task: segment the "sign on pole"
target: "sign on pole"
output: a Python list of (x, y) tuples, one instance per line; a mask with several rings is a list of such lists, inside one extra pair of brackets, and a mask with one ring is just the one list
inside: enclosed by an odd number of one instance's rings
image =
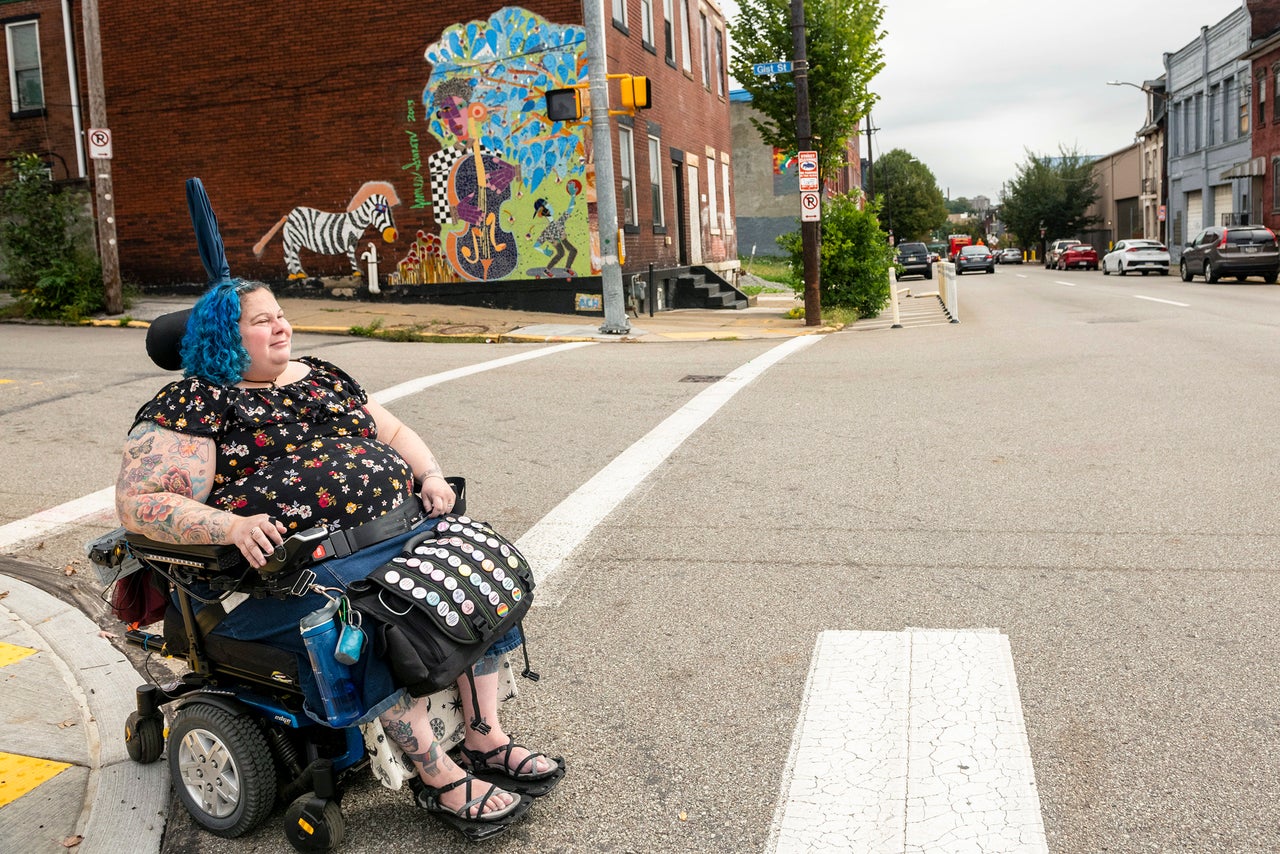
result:
[(1165, 222), (1167, 218), (1167, 207), (1164, 205), (1160, 205), (1158, 208), (1158, 221)]
[(790, 61), (778, 61), (780, 62), (752, 64), (753, 71), (756, 76), (765, 76), (783, 73), (788, 73), (793, 71), (793, 63)]
[(88, 128), (86, 136), (87, 136), (89, 156), (91, 159), (108, 160), (112, 159), (112, 143), (110, 130), (105, 128)]
[(801, 222), (815, 222), (820, 221), (820, 202), (819, 193), (814, 191), (805, 191), (800, 194), (801, 198)]

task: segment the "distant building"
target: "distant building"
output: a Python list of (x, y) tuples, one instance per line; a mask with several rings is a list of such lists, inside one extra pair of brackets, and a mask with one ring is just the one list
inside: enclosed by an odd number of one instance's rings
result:
[(1098, 197), (1086, 212), (1098, 221), (1093, 227), (1082, 232), (1081, 239), (1093, 245), (1100, 256), (1110, 249), (1116, 241), (1142, 236), (1143, 229), (1140, 200), (1140, 145), (1136, 142), (1116, 152), (1094, 159), (1090, 165), (1098, 190)]
[(1141, 237), (1165, 241), (1167, 217), (1166, 137), (1167, 99), (1165, 77), (1147, 81), (1142, 86), (1147, 95), (1146, 122), (1136, 134), (1139, 148), (1139, 203), (1142, 226)]
[(1251, 17), (1251, 47), (1240, 58), (1250, 62), (1254, 93), (1251, 100), (1254, 107), (1252, 143), (1253, 160), (1260, 174), (1255, 180), (1254, 196), (1258, 203), (1260, 218), (1253, 220), (1269, 226), (1273, 231), (1280, 231), (1280, 5), (1271, 0), (1248, 0)]
[[(737, 216), (737, 241), (740, 254), (784, 255), (776, 241), (776, 237), (799, 230), (800, 198), (794, 151), (783, 151), (764, 144), (750, 119), (763, 117), (753, 109), (749, 93), (740, 89), (730, 93), (730, 124), (733, 142), (734, 181)], [(850, 140), (846, 150), (845, 164), (832, 175), (826, 175), (826, 195), (845, 194), (862, 187), (862, 167), (858, 152), (859, 137), (855, 134)]]
[(1253, 158), (1250, 96), (1252, 63), (1239, 58), (1249, 49), (1251, 32), (1249, 10), (1243, 5), (1216, 24), (1202, 27), (1200, 36), (1179, 50), (1163, 55), (1169, 103), (1167, 143), (1169, 228), (1167, 241), (1175, 259), (1180, 255), (1181, 247), (1207, 226), (1252, 221), (1261, 215), (1261, 167)]

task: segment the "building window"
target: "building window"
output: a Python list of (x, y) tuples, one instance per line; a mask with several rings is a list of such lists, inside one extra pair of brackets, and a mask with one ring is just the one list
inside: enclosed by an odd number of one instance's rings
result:
[(719, 234), (718, 217), (717, 184), (715, 170), (715, 151), (709, 147), (706, 151), (707, 165), (707, 219), (711, 233)]
[(1275, 121), (1275, 117), (1280, 116), (1280, 65), (1273, 68), (1273, 84), (1272, 91), (1273, 102), (1272, 109), (1273, 121)]
[(665, 57), (668, 63), (674, 66), (675, 62), (675, 42), (674, 31), (675, 21), (673, 7), (673, 0), (663, 0), (664, 18)]
[(612, 0), (612, 19), (614, 24), (625, 30), (627, 29), (626, 6), (626, 0)]
[(723, 229), (726, 234), (734, 232), (730, 206), (730, 164), (726, 159), (722, 159), (721, 165), (722, 183)]
[(1266, 105), (1267, 95), (1267, 76), (1265, 70), (1257, 75), (1257, 88), (1258, 92), (1257, 111), (1257, 123), (1259, 127), (1265, 126)]
[(1250, 133), (1250, 100), (1248, 88), (1248, 78), (1246, 77), (1239, 88), (1237, 109), (1238, 111), (1238, 136), (1244, 136)]
[(1221, 122), (1219, 122), (1219, 110), (1216, 106), (1223, 102), (1221, 88), (1217, 85), (1210, 87), (1208, 98), (1208, 111), (1209, 121), (1207, 131), (1208, 144), (1212, 146), (1221, 141), (1225, 141), (1225, 129), (1228, 125), (1228, 110), (1224, 107), (1221, 111)]
[(682, 59), (682, 68), (687, 73), (691, 71), (691, 41), (689, 31), (689, 13), (688, 0), (680, 0), (681, 37)]
[(1272, 208), (1273, 212), (1280, 212), (1280, 157), (1274, 157), (1271, 162), (1272, 170)]
[(637, 206), (634, 182), (634, 156), (633, 133), (631, 128), (619, 127), (620, 165), (622, 198), (623, 202), (623, 224), (633, 226), (637, 224), (636, 213)]
[(31, 110), (41, 110), (45, 107), (38, 35), (38, 21), (30, 20), (6, 25), (6, 36), (9, 64), (12, 108), (14, 113)]
[(1203, 126), (1203, 119), (1204, 115), (1203, 104), (1203, 95), (1200, 93), (1196, 93), (1193, 98), (1193, 114), (1191, 119), (1193, 136), (1191, 142), (1190, 150), (1195, 151), (1199, 150), (1204, 147)]
[(711, 66), (709, 28), (708, 21), (706, 15), (700, 13), (700, 28), (702, 63), (702, 79), (704, 87), (710, 90), (711, 86)]
[(651, 189), (652, 218), (654, 227), (665, 227), (665, 218), (661, 164), (662, 164), (660, 139), (649, 135), (648, 142), (649, 174)]
[(642, 43), (648, 47), (653, 47), (654, 43), (654, 34), (652, 4), (652, 0), (640, 0)]
[(716, 58), (717, 94), (723, 97), (725, 93), (725, 89), (726, 83), (724, 46), (725, 48), (724, 35), (723, 30), (716, 29)]

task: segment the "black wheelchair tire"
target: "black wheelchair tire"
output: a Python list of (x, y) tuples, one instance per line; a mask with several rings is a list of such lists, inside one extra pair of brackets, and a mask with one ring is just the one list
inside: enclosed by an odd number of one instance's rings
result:
[[(277, 779), (273, 756), (265, 737), (254, 719), (248, 715), (239, 715), (206, 703), (194, 702), (180, 708), (175, 716), (169, 738), (169, 763), (172, 782), (179, 799), (197, 824), (218, 837), (234, 838), (249, 832), (264, 820), (273, 809), (277, 791)], [(221, 797), (210, 796), (222, 791)]]
[[(285, 831), (287, 839), (295, 850), (302, 852), (328, 852), (340, 847), (345, 839), (345, 820), (338, 802), (331, 799), (324, 801), (321, 813), (317, 816), (313, 810), (307, 811), (315, 795), (308, 793), (298, 797), (287, 809), (285, 816)], [(303, 832), (302, 821), (307, 822), (309, 832)]]
[(143, 717), (135, 710), (127, 717), (125, 737), (127, 752), (132, 760), (141, 764), (152, 764), (160, 758), (164, 747), (164, 721), (160, 715)]

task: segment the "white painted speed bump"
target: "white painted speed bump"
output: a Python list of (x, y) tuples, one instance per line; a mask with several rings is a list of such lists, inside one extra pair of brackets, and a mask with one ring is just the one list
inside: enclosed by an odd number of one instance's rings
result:
[(941, 854), (1041, 854), (1048, 851), (1008, 638), (993, 630), (961, 631), (908, 630), (903, 632), (827, 631), (819, 636), (767, 850), (771, 854), (830, 852)]

